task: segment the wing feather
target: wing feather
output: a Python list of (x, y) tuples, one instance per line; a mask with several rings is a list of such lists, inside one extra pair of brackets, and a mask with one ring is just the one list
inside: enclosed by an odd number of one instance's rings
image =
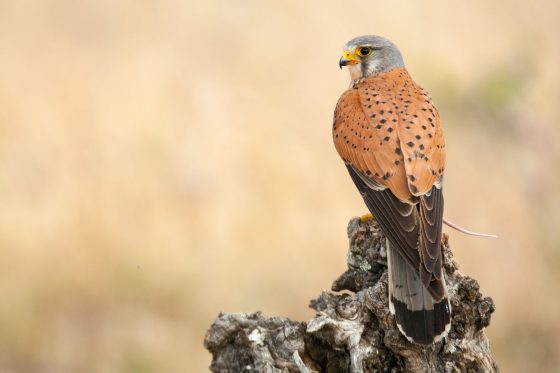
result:
[(406, 70), (402, 68), (367, 78), (355, 87), (346, 91), (341, 97), (336, 107), (333, 126), (333, 135), (336, 149), (347, 165), (349, 173), (361, 193), (368, 208), (376, 217), (382, 229), (395, 248), (417, 274), (436, 301), (441, 300), (446, 291), (442, 284), (441, 251), (440, 245), (443, 208), (443, 196), (441, 190), (445, 159), (445, 147), (438, 114), (427, 92), (413, 82)]
[[(363, 197), (367, 207), (375, 216), (384, 233), (395, 248), (419, 276), (426, 287), (437, 301), (442, 299), (446, 290), (440, 285), (441, 281), (434, 281), (441, 278), (440, 272), (435, 268), (436, 273), (429, 271), (424, 264), (426, 254), (420, 241), (422, 236), (420, 231), (422, 226), (420, 219), (420, 204), (412, 205), (406, 202), (399, 201), (389, 189), (381, 190), (373, 190), (364, 182), (358, 173), (351, 165), (346, 165), (351, 177)], [(439, 262), (441, 268), (441, 253), (439, 249), (435, 262)], [(433, 277), (435, 273), (439, 277)]]

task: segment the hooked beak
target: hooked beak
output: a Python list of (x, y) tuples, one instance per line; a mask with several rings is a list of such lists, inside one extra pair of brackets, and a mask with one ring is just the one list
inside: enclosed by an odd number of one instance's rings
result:
[(352, 65), (360, 63), (355, 54), (348, 51), (345, 51), (339, 61), (339, 67), (341, 68), (344, 66), (348, 65)]

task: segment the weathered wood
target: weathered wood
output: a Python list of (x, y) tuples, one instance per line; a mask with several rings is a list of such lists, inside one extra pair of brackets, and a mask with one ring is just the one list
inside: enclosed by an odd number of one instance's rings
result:
[(394, 318), (389, 312), (387, 296), (387, 271), (385, 239), (374, 220), (364, 222), (356, 218), (350, 221), (348, 228), (350, 243), (348, 258), (348, 270), (333, 282), (332, 292), (324, 292), (309, 305), (318, 312), (308, 323), (292, 321), (286, 318), (268, 317), (259, 312), (254, 313), (220, 314), (207, 333), (204, 342), (205, 346), (214, 356), (209, 370), (218, 373), (249, 372), (329, 372), (499, 372), (498, 367), (491, 354), (488, 341), (483, 331), (488, 325), (495, 308), (491, 298), (483, 298), (476, 280), (462, 275), (452, 257), (447, 236), (443, 236), (443, 252), (447, 284), (452, 306), (452, 328), (447, 338), (431, 346), (425, 347), (408, 342), (397, 329)]

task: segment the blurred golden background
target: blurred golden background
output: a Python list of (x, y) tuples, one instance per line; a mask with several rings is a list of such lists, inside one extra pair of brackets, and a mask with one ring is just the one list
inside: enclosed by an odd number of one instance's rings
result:
[(554, 1), (337, 1), (120, 1), (22, 0), (0, 2), (0, 372), (205, 372), (211, 357), (202, 347), (204, 332), (220, 311), (254, 311), (306, 320), (313, 314), (306, 304), (344, 270), (347, 250), (346, 225), (350, 218), (366, 210), (332, 144), (331, 130), (333, 107), (350, 79), (337, 65), (343, 44), (354, 36), (373, 33), (387, 36), (400, 47), (413, 78), (430, 91), (440, 111), (447, 140), (448, 160), (445, 183), (446, 217), (471, 229), (499, 234), (499, 240), (471, 238), (450, 230), (452, 248), (464, 274), (478, 278), (483, 293), (494, 298), (497, 308), (488, 332), (493, 352), (504, 372), (554, 372), (560, 369), (560, 316), (559, 161), (560, 75), (560, 5)]

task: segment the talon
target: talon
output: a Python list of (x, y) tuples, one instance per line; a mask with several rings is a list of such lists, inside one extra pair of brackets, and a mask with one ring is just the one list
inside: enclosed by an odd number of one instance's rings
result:
[(360, 217), (361, 222), (365, 222), (374, 218), (374, 216), (370, 213), (363, 215)]

